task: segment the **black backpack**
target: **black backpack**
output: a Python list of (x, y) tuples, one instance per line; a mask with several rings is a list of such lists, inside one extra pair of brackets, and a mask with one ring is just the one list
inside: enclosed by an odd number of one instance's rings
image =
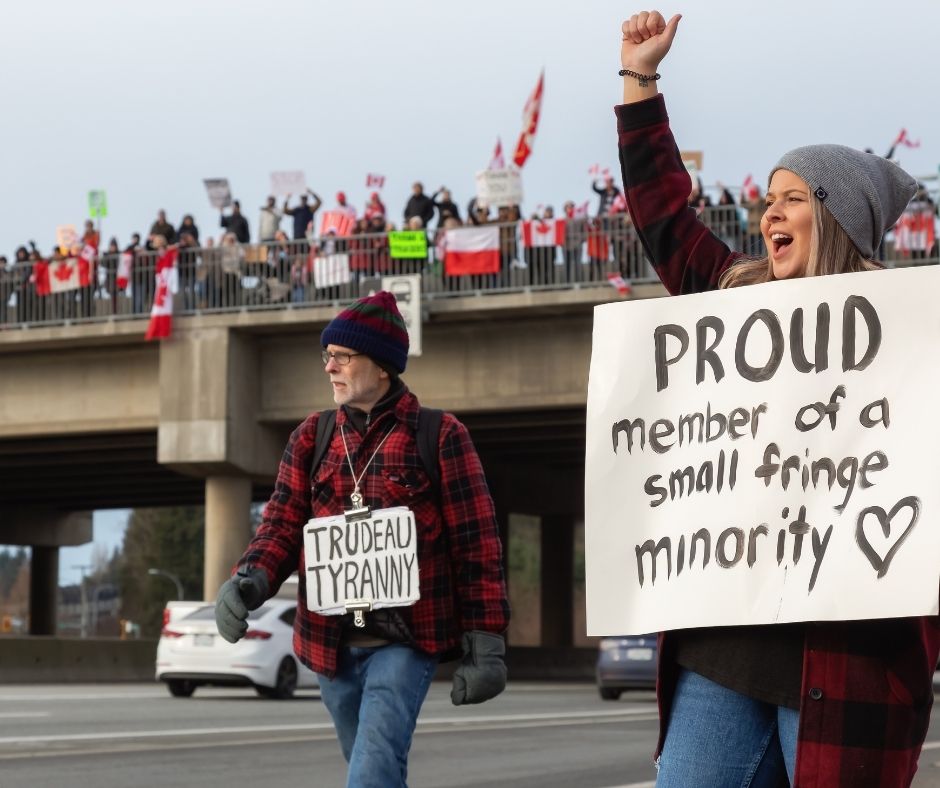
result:
[[(430, 480), (432, 488), (439, 497), (440, 478), (439, 459), (439, 439), (443, 414), (443, 410), (420, 407), (415, 438), (420, 459)], [(332, 441), (336, 423), (336, 409), (320, 411), (316, 432), (316, 440), (309, 475), (312, 480)]]

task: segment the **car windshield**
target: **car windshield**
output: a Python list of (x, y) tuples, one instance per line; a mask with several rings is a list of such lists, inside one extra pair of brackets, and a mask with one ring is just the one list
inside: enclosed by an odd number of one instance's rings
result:
[[(185, 620), (194, 621), (215, 620), (215, 609), (214, 605), (208, 605), (199, 608), (184, 617)], [(248, 620), (256, 620), (263, 617), (271, 610), (271, 605), (262, 605), (261, 607), (249, 612)]]

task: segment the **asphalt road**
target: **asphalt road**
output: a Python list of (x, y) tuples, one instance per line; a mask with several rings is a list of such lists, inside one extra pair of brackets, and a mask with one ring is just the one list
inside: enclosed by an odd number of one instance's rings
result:
[[(250, 690), (201, 689), (190, 699), (172, 699), (160, 685), (40, 685), (0, 686), (0, 788), (126, 788), (133, 785), (197, 788), (343, 786), (344, 764), (328, 717), (315, 692), (302, 692), (292, 701), (261, 700)], [(412, 788), (492, 786), (511, 788), (610, 788), (651, 786), (656, 774), (650, 760), (656, 734), (656, 711), (652, 692), (629, 693), (616, 702), (601, 702), (593, 686), (580, 684), (512, 684), (501, 697), (481, 706), (456, 708), (449, 703), (449, 685), (435, 682), (421, 716), (412, 751), (409, 780)], [(915, 787), (940, 788), (940, 713), (936, 712)]]

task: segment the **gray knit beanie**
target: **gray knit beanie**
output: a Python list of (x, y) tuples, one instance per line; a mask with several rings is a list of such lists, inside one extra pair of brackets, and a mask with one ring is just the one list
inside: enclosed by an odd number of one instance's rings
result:
[(806, 182), (811, 190), (844, 230), (864, 257), (870, 260), (881, 242), (884, 233), (894, 225), (918, 187), (916, 181), (897, 165), (875, 154), (861, 152), (845, 146), (826, 144), (801, 147), (786, 153), (771, 171), (770, 176), (780, 168), (793, 172)]

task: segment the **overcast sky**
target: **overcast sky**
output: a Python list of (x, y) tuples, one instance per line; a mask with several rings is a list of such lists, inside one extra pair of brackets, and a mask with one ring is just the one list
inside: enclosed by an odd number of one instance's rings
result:
[[(103, 233), (125, 242), (132, 231), (146, 232), (160, 207), (174, 224), (191, 211), (203, 231), (218, 234), (218, 214), (207, 205), (203, 177), (228, 177), (256, 233), (258, 208), (267, 194), (271, 170), (301, 169), (329, 206), (341, 188), (360, 209), (366, 197), (366, 172), (387, 176), (383, 194), (390, 214), (399, 219), (412, 180), (421, 179), (430, 191), (445, 183), (463, 210), (473, 191), (473, 173), (487, 165), (498, 135), (510, 152), (521, 129), (521, 111), (542, 67), (546, 70), (543, 114), (531, 159), (524, 167), (525, 209), (591, 197), (587, 169), (594, 163), (617, 168), (613, 106), (619, 99), (619, 23), (637, 7), (601, 0), (579, 3), (538, 0), (447, 2), (436, 0), (282, 0), (274, 5), (253, 0), (164, 0), (159, 2), (35, 0), (1, 4), (0, 101), (6, 109), (0, 167), (5, 188), (0, 193), (0, 254), (31, 238), (48, 250), (57, 224), (82, 224), (89, 189), (104, 188), (110, 205)], [(901, 163), (917, 176), (935, 173), (940, 155), (936, 57), (940, 3), (930, 0), (758, 3), (735, 0), (702, 0), (662, 11), (684, 13), (676, 43), (660, 72), (680, 148), (704, 151), (704, 180), (738, 186), (749, 172), (761, 181), (780, 154), (797, 145), (831, 141), (885, 152), (902, 126), (923, 143), (918, 150), (900, 150)]]

